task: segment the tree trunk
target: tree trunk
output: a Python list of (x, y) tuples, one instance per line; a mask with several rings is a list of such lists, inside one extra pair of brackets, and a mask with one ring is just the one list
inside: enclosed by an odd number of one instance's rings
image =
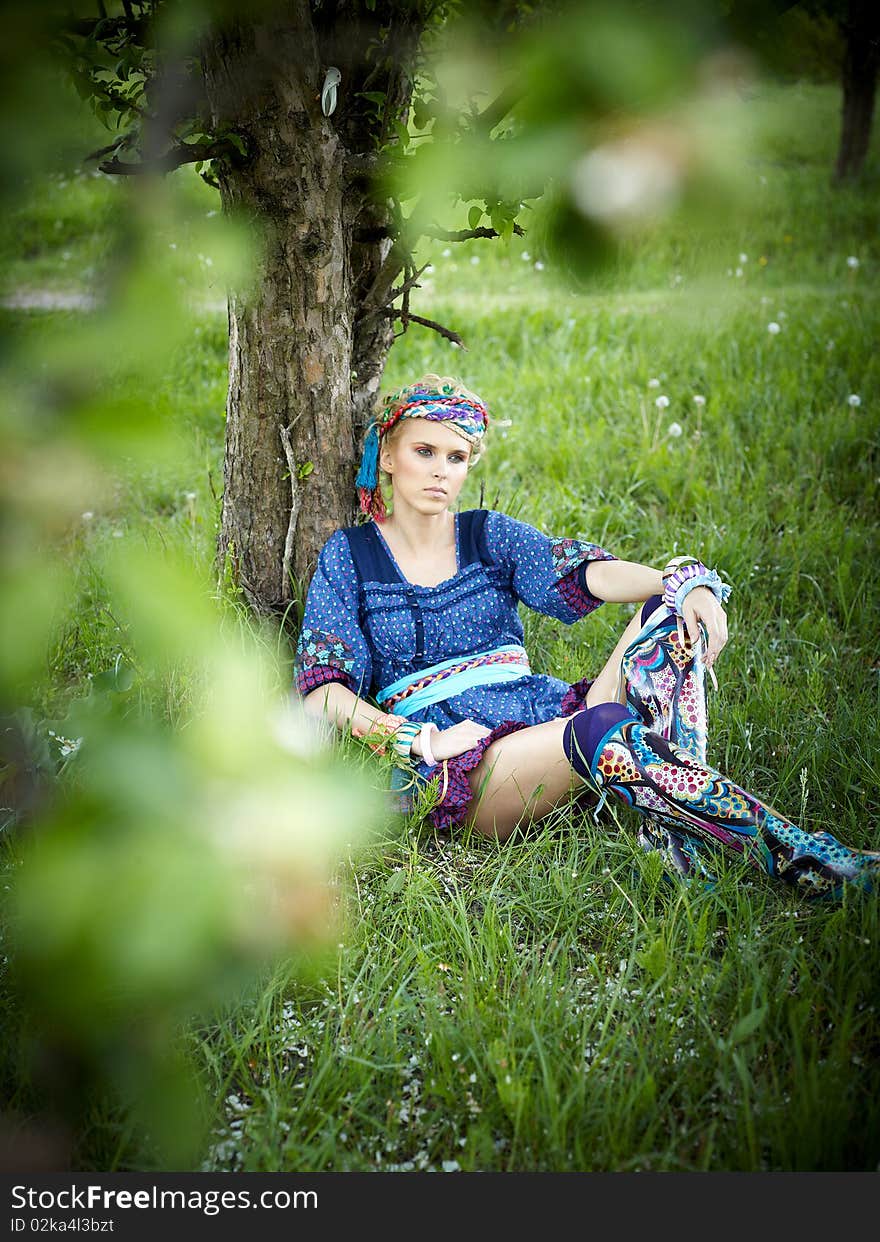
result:
[(863, 167), (870, 141), (875, 101), (877, 73), (880, 60), (880, 11), (877, 6), (877, 0), (850, 0), (846, 16), (841, 23), (845, 46), (842, 74), (843, 97), (841, 138), (835, 169), (835, 180), (840, 181), (856, 178)]
[[(213, 126), (225, 126), (244, 137), (249, 154), (239, 167), (218, 169), (223, 209), (255, 224), (261, 239), (261, 257), (249, 286), (229, 292), (229, 380), (222, 516), (217, 555), (218, 573), (231, 572), (251, 606), (260, 614), (288, 614), (314, 568), (318, 550), (333, 530), (354, 520), (360, 437), (377, 395), (393, 332), (389, 316), (368, 311), (365, 301), (385, 298), (399, 268), (389, 239), (358, 243), (355, 230), (388, 230), (385, 206), (369, 203), (364, 173), (355, 171), (342, 135), (359, 137), (367, 154), (376, 137), (349, 124), (343, 131), (344, 108), (325, 118), (319, 97), (328, 63), (343, 69), (339, 92), (358, 90), (339, 46), (332, 62), (322, 50), (308, 2), (298, 0), (251, 25), (241, 21), (214, 32), (202, 55)], [(396, 83), (395, 105), (408, 104), (409, 78), (405, 73)], [(287, 616), (290, 629), (299, 618)]]

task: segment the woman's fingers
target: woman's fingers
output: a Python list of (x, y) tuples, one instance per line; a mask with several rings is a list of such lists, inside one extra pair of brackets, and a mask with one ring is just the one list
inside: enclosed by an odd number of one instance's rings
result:
[(683, 609), (688, 635), (692, 644), (704, 643), (704, 663), (710, 671), (728, 640), (727, 618), (723, 608), (711, 593), (707, 593), (707, 599), (701, 598), (702, 591), (695, 590), (685, 601)]

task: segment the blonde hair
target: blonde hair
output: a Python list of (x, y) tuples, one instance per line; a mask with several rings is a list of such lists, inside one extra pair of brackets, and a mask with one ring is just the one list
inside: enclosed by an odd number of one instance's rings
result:
[[(376, 421), (384, 421), (394, 415), (403, 406), (407, 404), (414, 393), (429, 388), (445, 396), (462, 397), (469, 402), (485, 406), (483, 399), (466, 387), (459, 378), (450, 376), (440, 376), (434, 373), (426, 373), (417, 381), (380, 398), (376, 407)], [(479, 441), (471, 444), (471, 451), (468, 461), (468, 470), (475, 466), (487, 448), (486, 441), (489, 431), (488, 426)], [(383, 443), (391, 443), (403, 424), (403, 420), (397, 420), (383, 436)], [(388, 478), (387, 473), (380, 468), (381, 474)]]

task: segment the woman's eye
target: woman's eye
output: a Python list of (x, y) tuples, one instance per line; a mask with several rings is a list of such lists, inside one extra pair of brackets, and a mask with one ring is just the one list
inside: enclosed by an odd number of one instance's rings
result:
[(430, 454), (432, 450), (423, 447), (416, 450), (420, 454)]

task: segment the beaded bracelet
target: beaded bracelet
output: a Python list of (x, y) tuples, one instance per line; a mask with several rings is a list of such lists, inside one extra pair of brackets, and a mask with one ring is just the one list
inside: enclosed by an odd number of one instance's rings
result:
[(719, 602), (724, 603), (730, 595), (732, 589), (729, 584), (723, 582), (715, 570), (710, 570), (699, 561), (680, 565), (665, 579), (663, 597), (664, 603), (671, 612), (681, 616), (683, 602), (687, 595), (698, 586), (707, 586), (713, 593)]
[(395, 752), (404, 759), (410, 759), (414, 740), (421, 731), (421, 725), (411, 721), (403, 721), (398, 727), (393, 736), (392, 746)]
[(667, 563), (662, 572), (662, 580), (665, 586), (666, 581), (676, 569), (682, 566), (700, 564), (699, 559), (695, 557), (683, 555), (670, 559)]

